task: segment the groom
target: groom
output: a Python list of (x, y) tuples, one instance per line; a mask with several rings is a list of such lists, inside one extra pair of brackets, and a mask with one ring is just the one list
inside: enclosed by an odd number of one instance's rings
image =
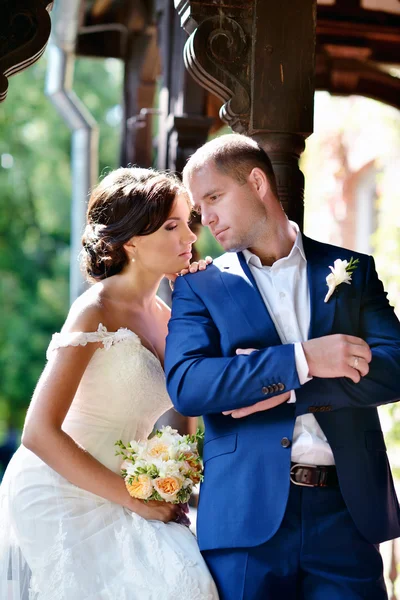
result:
[[(191, 157), (184, 170), (184, 181), (196, 206), (201, 210), (202, 221), (227, 252), (204, 272), (179, 278), (175, 286), (166, 355), (167, 388), (177, 410), (184, 415), (203, 415), (206, 429), (204, 449), (205, 479), (201, 489), (198, 516), (198, 543), (218, 586), (221, 600), (386, 600), (378, 543), (400, 536), (399, 509), (376, 407), (400, 398), (400, 327), (376, 273), (373, 258), (309, 239), (286, 216), (278, 200), (275, 180), (269, 158), (254, 140), (234, 133), (208, 142)], [(326, 278), (336, 264), (329, 291)]]

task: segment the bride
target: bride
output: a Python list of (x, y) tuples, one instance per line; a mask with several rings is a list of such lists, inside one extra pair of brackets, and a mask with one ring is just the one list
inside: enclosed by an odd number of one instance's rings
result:
[(74, 303), (61, 332), (54, 335), (47, 351), (47, 364), (38, 383), (26, 418), (21, 445), (9, 465), (0, 488), (0, 599), (6, 600), (218, 600), (217, 591), (190, 530), (179, 522), (183, 509), (178, 505), (153, 501), (147, 503), (130, 497), (119, 474), (120, 458), (115, 455), (115, 441), (147, 438), (156, 420), (172, 405), (165, 388), (163, 364), (169, 309), (155, 294), (164, 273), (176, 273), (188, 267), (195, 236), (188, 227), (191, 205), (179, 181), (172, 176), (138, 168), (121, 168), (109, 174), (92, 192), (87, 213), (87, 224), (83, 239), (83, 265), (90, 279), (96, 283)]

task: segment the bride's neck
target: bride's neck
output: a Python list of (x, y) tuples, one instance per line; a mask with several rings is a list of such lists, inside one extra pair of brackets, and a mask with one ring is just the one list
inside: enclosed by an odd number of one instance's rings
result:
[(158, 288), (162, 279), (161, 275), (140, 268), (140, 266), (134, 263), (130, 263), (122, 272), (110, 278), (108, 284), (108, 290), (106, 290), (120, 301), (131, 304), (133, 302), (139, 307), (146, 309), (153, 306)]

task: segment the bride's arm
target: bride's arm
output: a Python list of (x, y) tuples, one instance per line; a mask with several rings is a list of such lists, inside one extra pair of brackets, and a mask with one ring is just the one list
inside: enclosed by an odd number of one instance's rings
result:
[(27, 415), (22, 437), (22, 444), (33, 452), (58, 473), (77, 486), (136, 512), (145, 518), (157, 519), (165, 522), (175, 519), (180, 507), (164, 502), (150, 502), (146, 504), (130, 496), (127, 491), (123, 479), (98, 461), (61, 429), (62, 425), (84, 372), (99, 343), (89, 343), (85, 346), (60, 348), (54, 351), (41, 376), (35, 390)]

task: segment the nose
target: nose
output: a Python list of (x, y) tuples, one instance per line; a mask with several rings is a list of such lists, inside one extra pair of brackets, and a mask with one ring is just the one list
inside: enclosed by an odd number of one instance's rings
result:
[(211, 212), (206, 209), (208, 208), (202, 208), (201, 217), (201, 222), (203, 226), (210, 226), (211, 223), (215, 221), (215, 217)]
[(197, 239), (197, 237), (192, 230), (191, 230), (188, 225), (187, 230), (187, 240), (185, 240), (185, 243), (189, 243), (193, 244)]

